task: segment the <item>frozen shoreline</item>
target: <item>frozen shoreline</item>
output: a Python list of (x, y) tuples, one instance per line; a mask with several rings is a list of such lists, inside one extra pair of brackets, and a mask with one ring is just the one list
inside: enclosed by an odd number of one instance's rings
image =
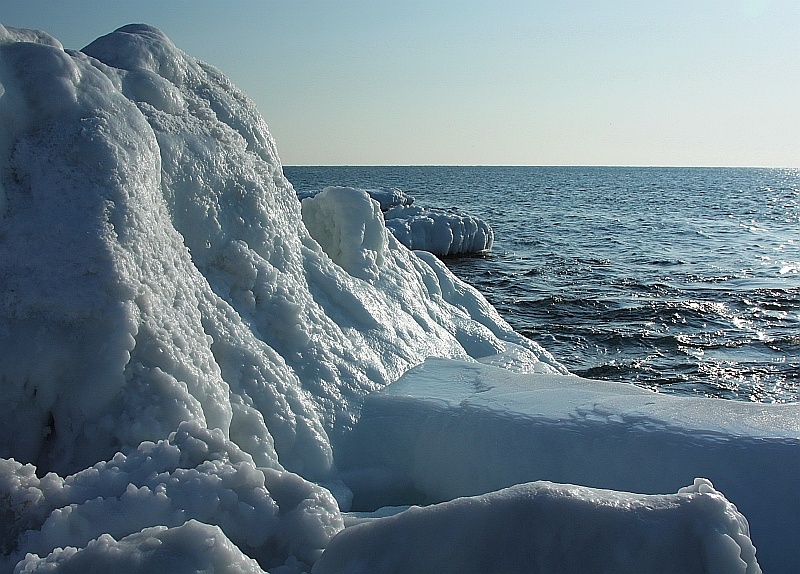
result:
[[(254, 105), (215, 68), (185, 55), (155, 28), (133, 24), (97, 40), (77, 53), (43, 33), (0, 27), (0, 398), (6, 409), (0, 425), (0, 566), (18, 572), (64, 572), (102, 568), (126, 572), (198, 570), (294, 573), (310, 571), (345, 524), (347, 505), (432, 502), (530, 481), (573, 480), (591, 485), (614, 475), (602, 462), (642, 456), (639, 468), (620, 470), (620, 487), (635, 490), (655, 471), (640, 466), (660, 459), (662, 448), (671, 453), (685, 481), (662, 481), (665, 498), (642, 499), (624, 492), (540, 484), (363, 524), (358, 532), (387, 527), (411, 537), (441, 519), (453, 529), (452, 545), (470, 539), (459, 520), (466, 505), (487, 505), (490, 517), (511, 529), (522, 499), (539, 492), (558, 503), (539, 518), (556, 528), (563, 504), (585, 499), (573, 519), (607, 531), (609, 556), (636, 571), (649, 557), (628, 557), (624, 531), (606, 527), (631, 514), (605, 516), (608, 507), (652, 508), (673, 505), (690, 510), (664, 514), (666, 531), (676, 533), (686, 517), (697, 528), (672, 542), (687, 551), (685, 572), (758, 572), (746, 521), (725, 498), (728, 477), (737, 496), (757, 501), (748, 512), (798, 539), (798, 428), (780, 409), (764, 405), (724, 407), (751, 412), (734, 422), (718, 414), (721, 403), (688, 402), (652, 414), (641, 401), (643, 390), (577, 380), (545, 350), (514, 332), (477, 291), (455, 278), (432, 254), (408, 251), (388, 231), (379, 205), (361, 190), (337, 191), (300, 202), (283, 174), (273, 139)], [(792, 572), (800, 561), (795, 545), (765, 546), (757, 555), (770, 572)], [(532, 448), (531, 437), (540, 437), (547, 449), (529, 451), (525, 460), (553, 465), (520, 467), (518, 454), (501, 450), (505, 443)], [(553, 564), (577, 554), (588, 565), (594, 551), (577, 541), (547, 559)], [(478, 572), (493, 559), (494, 547), (489, 544), (470, 562)], [(418, 568), (443, 568), (420, 550)], [(387, 560), (397, 560), (398, 545), (377, 550)], [(714, 486), (693, 479), (720, 470)], [(534, 564), (522, 554), (507, 555), (510, 564)], [(348, 544), (337, 543), (337, 560), (349, 556)], [(751, 451), (760, 457), (757, 466), (744, 464)], [(767, 466), (773, 487), (758, 479)], [(766, 426), (756, 421), (765, 413), (775, 416)], [(761, 507), (756, 492), (773, 497)], [(390, 416), (398, 406), (409, 420)]]

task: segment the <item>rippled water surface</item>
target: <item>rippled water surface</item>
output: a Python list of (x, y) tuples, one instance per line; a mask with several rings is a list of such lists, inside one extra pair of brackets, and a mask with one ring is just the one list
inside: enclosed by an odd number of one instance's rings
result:
[(515, 329), (543, 345), (575, 374), (593, 378), (627, 381), (666, 391), (770, 402), (800, 401), (800, 170), (718, 168), (489, 167), (285, 167), (286, 174), (298, 190), (333, 185), (400, 187), (424, 206), (461, 208), (488, 221), (495, 231), (494, 251), (486, 257), (446, 260), (453, 272), (481, 290)]

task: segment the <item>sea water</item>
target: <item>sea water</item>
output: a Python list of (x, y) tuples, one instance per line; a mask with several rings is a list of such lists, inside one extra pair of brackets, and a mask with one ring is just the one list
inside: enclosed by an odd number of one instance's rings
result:
[(478, 288), (516, 330), (543, 345), (574, 374), (592, 378), (631, 382), (661, 391), (767, 402), (800, 401), (800, 169), (715, 168), (539, 167), (289, 167), (284, 171), (297, 190), (317, 189), (331, 184), (370, 188), (390, 185), (411, 194), (422, 206), (459, 209), (481, 217), (495, 229), (494, 250), (486, 256), (445, 260), (455, 274)]

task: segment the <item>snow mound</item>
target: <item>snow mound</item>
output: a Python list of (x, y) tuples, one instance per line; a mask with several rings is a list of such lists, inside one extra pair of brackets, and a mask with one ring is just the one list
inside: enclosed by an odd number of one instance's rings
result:
[(265, 574), (256, 561), (242, 553), (224, 534), (218, 527), (206, 525), (192, 519), (178, 527), (170, 528), (159, 526), (145, 529), (138, 533), (127, 536), (118, 541), (108, 534), (104, 534), (83, 548), (60, 548), (44, 558), (29, 554), (20, 562), (15, 570), (15, 574), (40, 574), (100, 572), (113, 572), (117, 574), (161, 573), (180, 574), (195, 574), (199, 572), (213, 572), (217, 574)]
[[(764, 404), (660, 394), (628, 384), (588, 380), (574, 376), (546, 375), (530, 377), (493, 366), (446, 359), (430, 359), (385, 388), (366, 397), (358, 425), (336, 447), (338, 467), (353, 493), (352, 509), (366, 512), (386, 505), (427, 504), (476, 495), (522, 483), (541, 480), (629, 492), (656, 494), (675, 492), (696, 476), (707, 477), (748, 519), (759, 562), (766, 572), (792, 572), (800, 561), (794, 542), (800, 533), (800, 404)], [(770, 468), (770, 484), (764, 484), (764, 468)], [(588, 511), (582, 522), (601, 519)]]
[[(517, 335), (495, 314), (488, 323), (478, 309), (455, 309), (443, 296), (430, 266), (387, 238), (386, 230), (371, 203), (342, 196), (315, 200), (306, 217), (320, 243), (306, 229), (294, 191), (283, 175), (272, 138), (254, 105), (217, 70), (182, 53), (158, 29), (133, 24), (99, 39), (79, 52), (66, 52), (56, 43), (31, 43), (44, 35), (3, 29), (0, 116), (15, 119), (0, 128), (0, 176), (5, 200), (0, 257), (0, 356), (15, 358), (0, 362), (1, 395), (10, 415), (0, 422), (0, 454), (33, 463), (45, 471), (74, 472), (143, 441), (164, 439), (185, 419), (220, 429), (262, 466), (290, 469), (323, 479), (333, 468), (328, 432), (353, 421), (361, 395), (388, 383), (429, 355), (465, 357), (483, 348), (512, 349), (528, 363), (562, 368), (545, 352)], [(464, 349), (458, 339), (474, 341), (473, 349)]]
[(557, 572), (561, 574), (584, 574), (588, 572), (613, 572), (617, 574), (711, 574), (760, 574), (745, 518), (707, 481), (701, 479), (673, 495), (639, 495), (542, 482), (522, 484), (485, 495), (459, 499), (422, 508), (416, 506), (398, 514), (351, 526), (336, 536), (312, 571), (316, 574), (371, 572), (392, 573), (418, 572), (459, 573)]
[(341, 186), (329, 186), (319, 190), (296, 190), (297, 196), (301, 200), (312, 197), (322, 192), (332, 188), (359, 190), (367, 194), (372, 199), (378, 202), (382, 213), (393, 207), (400, 206), (405, 206), (413, 204), (414, 198), (405, 192), (398, 188), (387, 187), (371, 188), (357, 188)]
[[(116, 548), (104, 534), (121, 544), (144, 529), (162, 525), (177, 528), (190, 519), (221, 527), (226, 537), (265, 567), (293, 560), (309, 565), (341, 520), (329, 492), (305, 480), (327, 481), (344, 502), (349, 490), (337, 480), (330, 437), (346, 431), (357, 419), (362, 396), (393, 381), (429, 356), (476, 358), (499, 353), (522, 371), (565, 371), (546, 351), (515, 333), (478, 293), (435, 264), (414, 255), (390, 237), (374, 205), (362, 196), (334, 194), (309, 205), (310, 234), (291, 184), (285, 178), (270, 132), (252, 102), (216, 69), (183, 53), (159, 30), (140, 24), (126, 26), (74, 52), (44, 33), (0, 27), (0, 397), (5, 416), (0, 419), (0, 450), (4, 471), (2, 558), (10, 566), (29, 551), (47, 561), (56, 547), (90, 548)], [(185, 452), (173, 441), (189, 428), (196, 440), (203, 429), (213, 429), (213, 441), (225, 441), (224, 456), (209, 447), (189, 463), (166, 466), (152, 476), (140, 476), (152, 451)]]

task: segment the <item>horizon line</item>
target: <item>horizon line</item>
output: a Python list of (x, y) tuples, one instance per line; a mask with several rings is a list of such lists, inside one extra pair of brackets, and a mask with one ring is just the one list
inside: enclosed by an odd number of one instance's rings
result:
[(601, 168), (666, 168), (689, 169), (768, 169), (799, 170), (800, 166), (746, 165), (681, 165), (673, 164), (669, 165), (663, 164), (460, 164), (456, 163), (452, 164), (372, 164), (352, 163), (334, 164), (322, 163), (316, 164), (310, 163), (282, 164), (282, 167), (523, 167), (574, 168), (596, 167)]

